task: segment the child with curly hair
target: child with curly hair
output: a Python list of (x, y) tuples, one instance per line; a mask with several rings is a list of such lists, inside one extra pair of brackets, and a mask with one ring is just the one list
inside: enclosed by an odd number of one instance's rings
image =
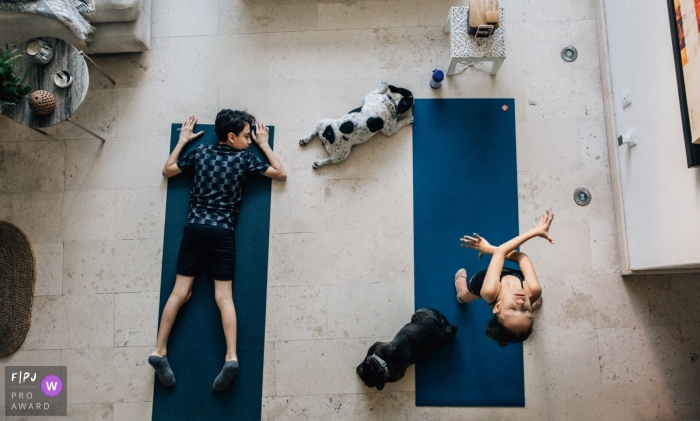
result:
[[(541, 296), (542, 290), (529, 256), (515, 249), (534, 237), (542, 237), (553, 244), (553, 238), (548, 234), (554, 215), (548, 209), (534, 224), (533, 228), (497, 247), (491, 245), (486, 240), (475, 233), (474, 237), (466, 236), (460, 239), (462, 247), (474, 249), (479, 252), (479, 259), (486, 253), (493, 256), (487, 269), (479, 272), (468, 279), (466, 269), (459, 269), (455, 275), (454, 281), (457, 294), (457, 301), (462, 304), (482, 298), (492, 307), (494, 316), (487, 324), (486, 335), (495, 340), (502, 348), (510, 343), (520, 343), (526, 340), (531, 334), (534, 321), (533, 312), (541, 306), (542, 300)], [(520, 271), (504, 267), (505, 259), (518, 263)]]

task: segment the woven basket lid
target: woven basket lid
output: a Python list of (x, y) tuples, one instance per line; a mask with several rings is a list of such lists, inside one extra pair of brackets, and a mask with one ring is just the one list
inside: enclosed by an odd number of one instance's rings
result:
[(32, 305), (36, 278), (35, 259), (31, 246), (25, 234), (17, 226), (5, 221), (0, 221), (0, 358), (6, 357), (14, 352), (21, 346), (25, 339), (31, 323)]

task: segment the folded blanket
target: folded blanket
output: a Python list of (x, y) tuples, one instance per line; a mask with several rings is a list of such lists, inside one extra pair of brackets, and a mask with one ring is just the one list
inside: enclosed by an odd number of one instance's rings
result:
[(9, 10), (13, 12), (35, 14), (50, 17), (58, 20), (68, 27), (76, 38), (83, 40), (90, 41), (91, 36), (96, 29), (84, 18), (94, 16), (95, 12), (95, 7), (94, 0), (0, 0), (0, 9)]

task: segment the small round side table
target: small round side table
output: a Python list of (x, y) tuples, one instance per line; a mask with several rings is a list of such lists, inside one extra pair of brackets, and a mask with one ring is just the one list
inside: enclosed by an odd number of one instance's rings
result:
[[(32, 92), (36, 90), (44, 90), (53, 94), (56, 100), (56, 109), (48, 115), (42, 116), (36, 114), (30, 109), (28, 99), (24, 98), (15, 106), (2, 106), (0, 112), (17, 123), (26, 126), (47, 135), (38, 128), (53, 126), (66, 120), (104, 142), (106, 140), (70, 119), (86, 97), (89, 85), (89, 74), (87, 64), (82, 53), (70, 44), (60, 39), (52, 37), (40, 37), (36, 38), (47, 43), (54, 49), (54, 57), (50, 62), (42, 66), (30, 62), (25, 52), (27, 43), (34, 39), (26, 41), (17, 46), (17, 53), (23, 56), (16, 62), (17, 74), (22, 74), (28, 68), (27, 82), (32, 88)], [(54, 84), (54, 75), (61, 70), (67, 70), (73, 78), (72, 84), (66, 88), (60, 88)]]

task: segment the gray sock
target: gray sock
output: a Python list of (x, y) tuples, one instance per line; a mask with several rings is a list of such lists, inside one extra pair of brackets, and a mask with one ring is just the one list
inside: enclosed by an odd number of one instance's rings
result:
[(154, 368), (162, 384), (170, 387), (175, 385), (175, 378), (173, 373), (168, 362), (167, 357), (158, 357), (153, 355), (148, 358), (149, 364)]
[(239, 368), (239, 364), (237, 360), (232, 360), (225, 363), (221, 371), (213, 383), (212, 388), (215, 391), (222, 391), (228, 387), (231, 383), (235, 377)]

